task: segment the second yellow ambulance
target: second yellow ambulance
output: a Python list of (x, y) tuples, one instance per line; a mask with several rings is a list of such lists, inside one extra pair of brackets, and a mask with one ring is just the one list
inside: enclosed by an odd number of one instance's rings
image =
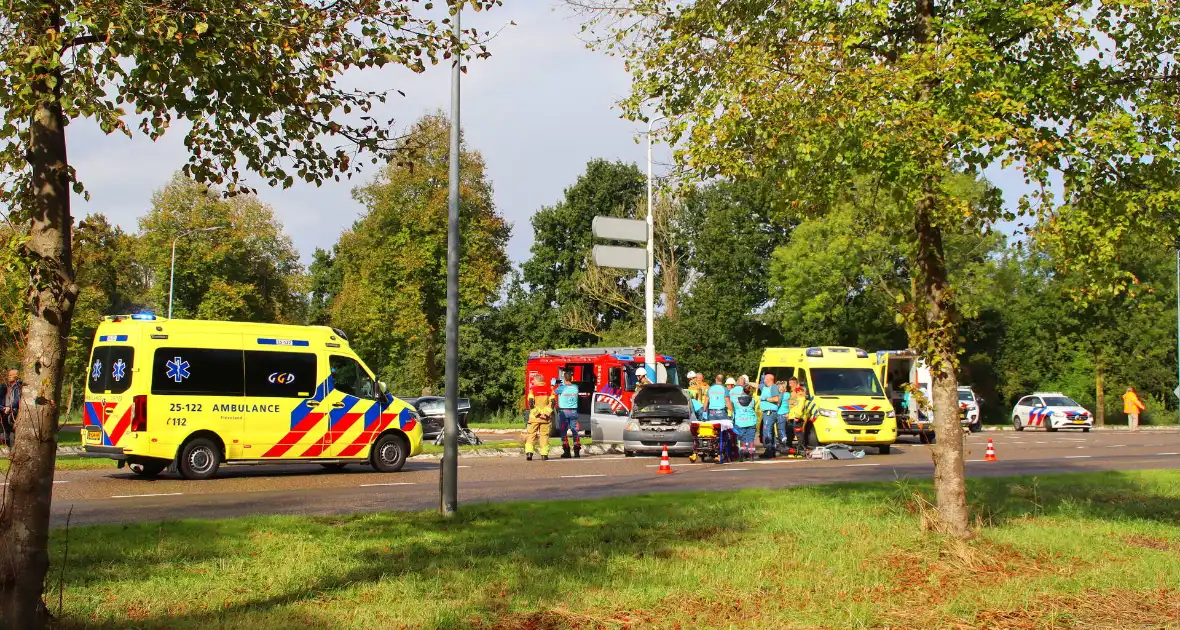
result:
[(758, 372), (759, 384), (766, 373), (773, 373), (779, 382), (796, 376), (810, 395), (804, 411), (806, 422), (803, 437), (808, 447), (838, 443), (876, 447), (880, 453), (887, 454), (897, 438), (897, 424), (894, 409), (887, 399), (877, 376), (876, 363), (863, 349), (839, 346), (804, 348), (769, 348), (764, 351)]

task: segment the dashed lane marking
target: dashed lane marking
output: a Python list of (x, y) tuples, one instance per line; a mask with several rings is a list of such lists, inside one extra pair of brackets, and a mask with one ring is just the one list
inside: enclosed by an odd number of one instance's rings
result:
[[(69, 481), (67, 480), (55, 480), (51, 483), (56, 484), (62, 484), (69, 483)], [(6, 483), (0, 483), (0, 486), (4, 486), (9, 485)]]
[(384, 483), (362, 484), (358, 487), (366, 487), (389, 486), (396, 486), (417, 485), (413, 482), (390, 482), (388, 483)]
[(1093, 456), (1087, 455), (1076, 455), (1072, 456), (1065, 456), (1064, 459), (1075, 459), (1086, 458), (1090, 458)]
[(1180, 453), (1174, 452), (1163, 452), (1165, 453), (1160, 453), (1157, 455), (1164, 456), (1173, 456), (1180, 455)]
[(583, 474), (579, 475), (564, 475), (560, 478), (582, 478), (601, 477), (605, 477), (605, 474)]
[(719, 468), (710, 469), (711, 472), (730, 472), (747, 471), (752, 469), (744, 468)]
[(851, 464), (845, 464), (846, 467), (868, 467), (879, 466), (882, 464), (873, 463), (859, 464), (855, 464), (849, 463)]
[(153, 493), (145, 494), (123, 495), (114, 495), (110, 498), (131, 498), (150, 497), (169, 496), (173, 496), (182, 495), (182, 492), (175, 492), (171, 493)]

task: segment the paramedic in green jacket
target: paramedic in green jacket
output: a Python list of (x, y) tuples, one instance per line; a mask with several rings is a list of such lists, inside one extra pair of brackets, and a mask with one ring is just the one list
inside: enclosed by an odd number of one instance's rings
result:
[(576, 384), (568, 381), (572, 378), (571, 372), (567, 371), (563, 373), (563, 379), (559, 382), (555, 391), (559, 417), (559, 430), (561, 434), (563, 451), (562, 458), (571, 458), (570, 440), (567, 432), (573, 435), (573, 458), (580, 458), (580, 428), (578, 412), (578, 406), (579, 390)]

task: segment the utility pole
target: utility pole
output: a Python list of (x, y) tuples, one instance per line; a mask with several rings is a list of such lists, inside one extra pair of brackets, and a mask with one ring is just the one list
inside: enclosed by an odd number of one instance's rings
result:
[(457, 494), (458, 458), (457, 436), (458, 432), (458, 342), (460, 234), (459, 196), (460, 192), (460, 77), (462, 61), (461, 30), (460, 23), (461, 1), (454, 4), (451, 98), (449, 172), (448, 240), (445, 338), (445, 391), (444, 452), (440, 468), (441, 482), (440, 513), (451, 518), (456, 514), (458, 506)]
[(647, 135), (647, 215), (646, 220), (647, 228), (645, 290), (645, 313), (646, 327), (645, 364), (649, 380), (656, 381), (656, 367), (654, 341), (654, 230), (653, 203), (653, 187), (652, 142), (651, 137), (653, 124), (661, 118), (649, 119)]

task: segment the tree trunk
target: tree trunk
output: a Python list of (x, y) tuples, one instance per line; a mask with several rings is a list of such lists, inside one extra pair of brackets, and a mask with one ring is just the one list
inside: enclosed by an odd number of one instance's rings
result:
[[(30, 237), (24, 252), (30, 264), (29, 329), (20, 372), (24, 386), (17, 418), (9, 472), (0, 514), (0, 627), (23, 630), (43, 626), (50, 618), (42, 599), (44, 582), (49, 565), (48, 540), (52, 484), (55, 462), (58, 418), (65, 350), (77, 293), (74, 278), (70, 245), (71, 218), (64, 118), (56, 89), (45, 79), (51, 78), (61, 85), (61, 70), (42, 67), (32, 88), (40, 103), (32, 113), (28, 147), (31, 181), (26, 210), (30, 216)], [(58, 24), (55, 14), (37, 14), (40, 24), (28, 24), (28, 32), (40, 34)]]
[(1104, 377), (1103, 368), (1100, 357), (1096, 362), (1096, 398), (1095, 421), (1095, 426), (1104, 426), (1105, 422), (1105, 408)]
[(957, 392), (956, 351), (957, 331), (953, 297), (949, 289), (940, 228), (933, 221), (936, 199), (933, 190), (933, 182), (928, 179), (924, 184), (923, 193), (915, 207), (915, 226), (918, 244), (917, 259), (919, 273), (918, 294), (914, 296), (918, 310), (911, 341), (925, 351), (932, 377), (932, 400), (936, 441), (932, 448), (935, 469), (933, 478), (939, 515), (947, 534), (969, 539), (972, 535), (966, 503), (965, 462)]

